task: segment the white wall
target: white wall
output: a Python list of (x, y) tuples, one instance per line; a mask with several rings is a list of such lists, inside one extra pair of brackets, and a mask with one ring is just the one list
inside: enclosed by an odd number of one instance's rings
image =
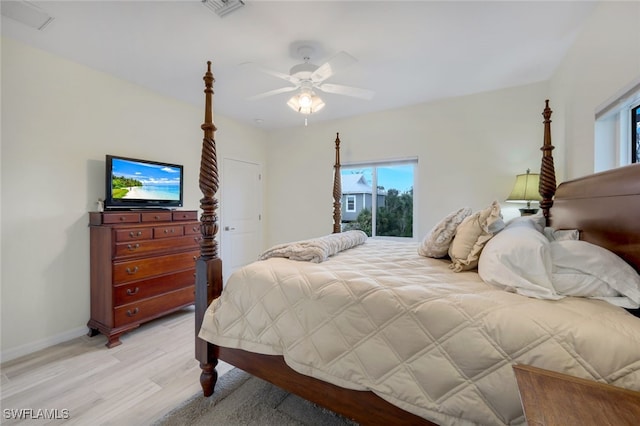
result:
[[(543, 135), (542, 112), (548, 89), (546, 82), (429, 103), (337, 121), (314, 124), (312, 115), (309, 126), (271, 132), (269, 136), (267, 203), (268, 230), (267, 241), (271, 244), (329, 234), (332, 229), (332, 188), (335, 135), (340, 132), (342, 163), (418, 157), (419, 186), (413, 190), (417, 200), (417, 238), (421, 238), (441, 218), (454, 209), (467, 204), (475, 210), (488, 206), (494, 199), (504, 200), (511, 190), (516, 174), (539, 170)], [(519, 214), (515, 208), (505, 205), (507, 215)]]
[[(425, 234), (438, 219), (464, 202), (476, 210), (494, 199), (502, 200), (508, 195), (515, 175), (528, 169), (538, 170), (543, 127), (541, 114), (545, 99), (549, 98), (552, 111), (552, 142), (558, 182), (590, 173), (594, 170), (594, 120), (596, 108), (640, 76), (640, 2), (610, 1), (599, 4), (549, 82), (446, 100), (334, 122), (314, 124), (312, 115), (309, 126), (269, 133), (268, 176), (268, 244), (322, 235), (331, 231), (332, 205), (331, 182), (335, 133), (340, 131), (343, 163), (418, 156), (419, 160), (419, 187), (414, 190), (418, 198), (417, 239)], [(513, 208), (503, 202), (503, 213), (507, 216), (517, 215)]]
[[(185, 209), (198, 209), (202, 195), (197, 187), (203, 134), (200, 128), (204, 118), (203, 109), (161, 96), (140, 87), (5, 38), (2, 42), (2, 157), (1, 162), (2, 206), (1, 216), (2, 234), (1, 295), (2, 359), (6, 360), (84, 333), (89, 316), (89, 244), (88, 211), (95, 210), (97, 197), (104, 197), (104, 165), (105, 153), (184, 164), (185, 170)], [(217, 116), (216, 124), (220, 129), (216, 134), (219, 158), (230, 156), (263, 164), (265, 160), (265, 133)]]
[[(566, 172), (566, 179), (582, 176), (594, 172), (594, 157), (595, 113), (598, 107), (633, 81), (638, 81), (640, 74), (640, 2), (626, 1), (606, 1), (599, 4), (574, 43), (567, 55), (550, 81), (550, 95), (555, 118), (552, 127), (556, 159), (564, 159), (563, 168)], [(609, 157), (610, 167), (615, 167), (616, 154)], [(566, 151), (557, 148), (559, 143), (564, 144)], [(563, 176), (559, 175), (559, 183)]]

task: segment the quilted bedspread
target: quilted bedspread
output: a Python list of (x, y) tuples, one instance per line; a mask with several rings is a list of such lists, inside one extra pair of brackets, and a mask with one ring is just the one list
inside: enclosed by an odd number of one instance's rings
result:
[(569, 297), (558, 301), (539, 300), (503, 291), (483, 282), (475, 272), (452, 273), (446, 260), (425, 258), (417, 254), (418, 244), (370, 239), (364, 244), (342, 252), (319, 264), (278, 258), (255, 262), (233, 273), (222, 295), (208, 307), (199, 336), (219, 346), (232, 347), (265, 354), (282, 355), (289, 366), (297, 371), (346, 388), (371, 391), (399, 407), (442, 425), (480, 424), (484, 425), (523, 424), (524, 420), (512, 364), (523, 363), (640, 391), (640, 320), (621, 309), (602, 301)]

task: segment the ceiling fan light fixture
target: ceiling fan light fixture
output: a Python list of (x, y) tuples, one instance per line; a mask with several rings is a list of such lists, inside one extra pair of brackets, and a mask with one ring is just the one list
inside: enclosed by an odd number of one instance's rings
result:
[(295, 111), (307, 115), (316, 112), (322, 109), (325, 105), (324, 101), (319, 97), (312, 92), (303, 92), (296, 95), (289, 99), (287, 103), (288, 106)]
[(312, 95), (309, 93), (301, 93), (298, 98), (298, 102), (301, 108), (309, 108), (311, 107), (313, 102)]

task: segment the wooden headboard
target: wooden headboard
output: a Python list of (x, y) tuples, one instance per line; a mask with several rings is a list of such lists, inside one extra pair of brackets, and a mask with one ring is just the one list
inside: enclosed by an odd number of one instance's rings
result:
[(548, 225), (556, 229), (579, 229), (580, 239), (603, 247), (615, 253), (634, 267), (640, 273), (640, 164), (622, 167), (565, 182), (556, 187), (554, 163), (552, 152), (554, 148), (551, 142), (551, 110), (547, 99), (543, 113), (544, 133), (539, 191), (542, 197), (540, 204)]
[(565, 182), (558, 186), (549, 216), (551, 226), (557, 229), (579, 229), (580, 239), (604, 247), (620, 256), (640, 272), (640, 164), (633, 164)]

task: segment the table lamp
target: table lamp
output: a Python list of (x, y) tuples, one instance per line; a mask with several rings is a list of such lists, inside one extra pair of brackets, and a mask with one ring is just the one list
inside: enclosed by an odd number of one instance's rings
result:
[(506, 201), (509, 202), (526, 202), (528, 207), (519, 209), (522, 216), (535, 214), (538, 210), (537, 208), (531, 208), (531, 202), (539, 201), (543, 200), (539, 192), (539, 174), (531, 174), (528, 168), (526, 174), (521, 174), (516, 176), (516, 181), (512, 190)]

